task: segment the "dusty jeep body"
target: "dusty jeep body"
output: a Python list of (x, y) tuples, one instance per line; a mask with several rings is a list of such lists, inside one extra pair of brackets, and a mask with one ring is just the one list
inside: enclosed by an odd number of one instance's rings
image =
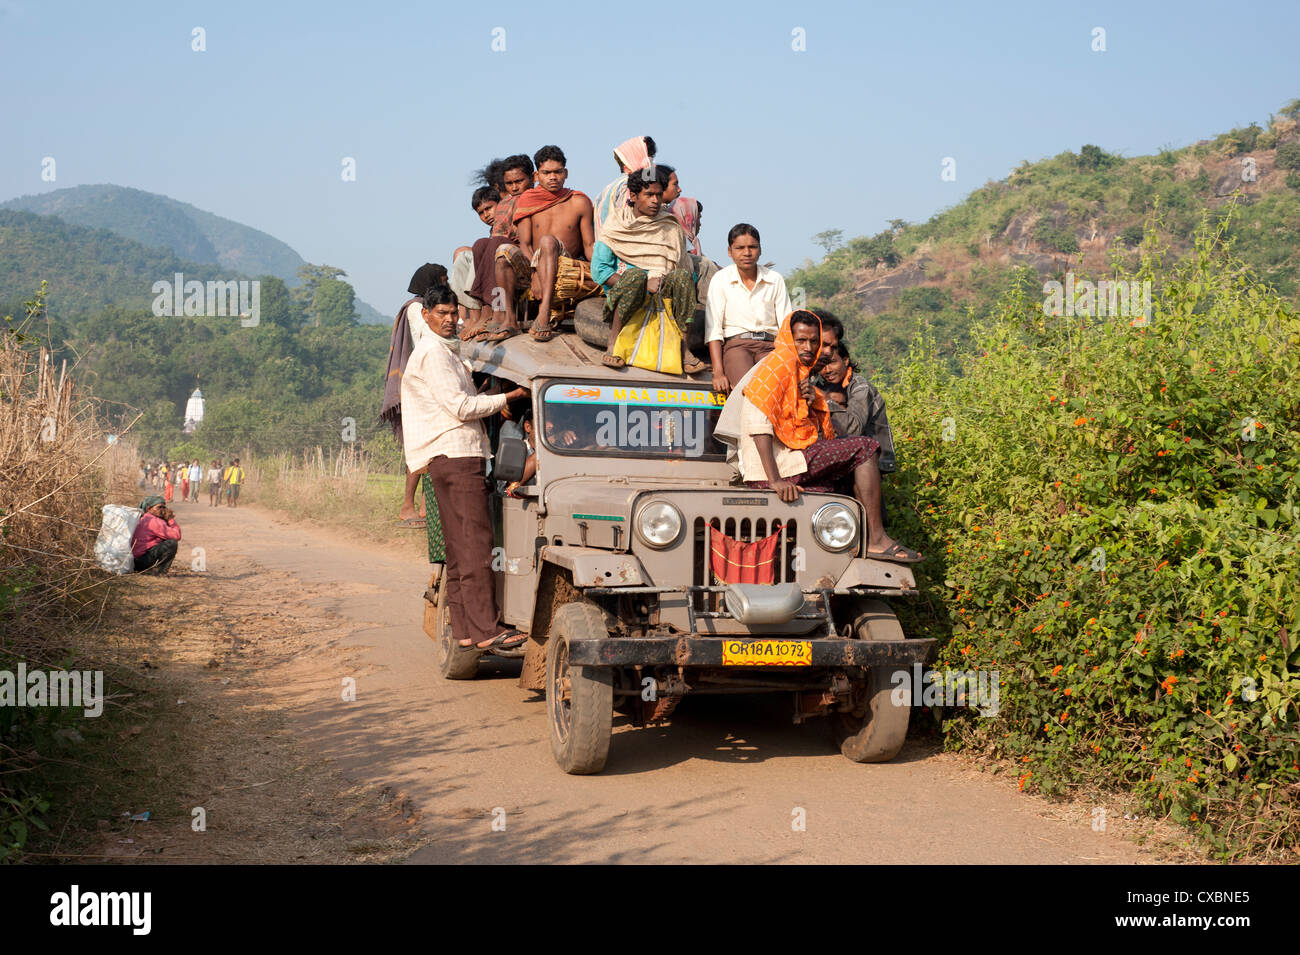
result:
[[(499, 344), (466, 344), (461, 351), (479, 373), (531, 388), (536, 482), (493, 500), (501, 522), (494, 576), (503, 620), (529, 634), (520, 685), (547, 693), (555, 759), (568, 772), (591, 773), (604, 767), (615, 709), (641, 724), (665, 720), (685, 694), (783, 691), (793, 695), (795, 721), (827, 714), (845, 756), (864, 762), (892, 759), (906, 736), (912, 664), (930, 657), (934, 641), (906, 639), (886, 601), (917, 593), (909, 567), (865, 558), (865, 521), (855, 498), (807, 492), (788, 505), (772, 492), (742, 486), (712, 430), (723, 403), (706, 379), (603, 367), (598, 350), (567, 334), (541, 344), (524, 335)], [(710, 526), (737, 541), (759, 541), (776, 534), (775, 579), (771, 584), (723, 584), (711, 573)], [(442, 674), (451, 678), (473, 677), (480, 654), (457, 647), (438, 592), (430, 592), (426, 628), (439, 643)]]

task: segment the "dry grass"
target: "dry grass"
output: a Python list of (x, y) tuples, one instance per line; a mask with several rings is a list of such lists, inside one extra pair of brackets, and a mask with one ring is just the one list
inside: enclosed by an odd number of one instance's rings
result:
[[(397, 518), (404, 487), (404, 476), (375, 471), (366, 455), (353, 449), (334, 452), (318, 448), (301, 454), (262, 459), (250, 458), (246, 469), (248, 476), (247, 499), (292, 521), (344, 529), (369, 541), (424, 549), (425, 535), (422, 529), (398, 528)], [(422, 501), (422, 486), (416, 493), (417, 505)]]

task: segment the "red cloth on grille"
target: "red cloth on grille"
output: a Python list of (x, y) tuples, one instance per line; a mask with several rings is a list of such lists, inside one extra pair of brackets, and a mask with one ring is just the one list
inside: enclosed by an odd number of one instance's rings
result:
[(747, 542), (737, 541), (710, 525), (711, 566), (715, 578), (723, 583), (742, 583), (773, 584), (775, 580), (775, 560), (781, 532), (779, 527), (774, 533), (759, 541)]

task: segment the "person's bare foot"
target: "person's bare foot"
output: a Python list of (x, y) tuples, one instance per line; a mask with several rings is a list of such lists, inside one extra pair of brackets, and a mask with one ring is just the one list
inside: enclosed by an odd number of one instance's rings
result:
[(404, 521), (420, 518), (424, 516), (422, 513), (418, 512), (415, 506), (403, 504), (399, 511), (399, 520)]

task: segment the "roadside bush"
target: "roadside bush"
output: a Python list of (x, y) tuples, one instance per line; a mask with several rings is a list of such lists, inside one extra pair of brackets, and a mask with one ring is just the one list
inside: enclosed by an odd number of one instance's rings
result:
[(1201, 225), (1192, 255), (1171, 269), (1149, 245), (1136, 272), (1112, 277), (1152, 282), (1153, 315), (1146, 328), (1134, 316), (1085, 319), (1045, 316), (1042, 298), (1021, 289), (1009, 294), (977, 334), (980, 346), (955, 375), (924, 346), (913, 352), (888, 396), (903, 469), (889, 486), (889, 508), (898, 536), (927, 548), (931, 558), (918, 567), (923, 596), (907, 622), (915, 632), (942, 638), (939, 667), (998, 670), (1001, 678), (1000, 712), (992, 719), (961, 711), (944, 722), (947, 746), (1016, 760), (1022, 789), (1050, 793), (1103, 790), (1127, 793), (1149, 812), (1182, 823), (1222, 857), (1292, 853), (1300, 843), (1300, 651), (1300, 563), (1296, 534), (1300, 511), (1300, 317), (1271, 291), (1254, 283), (1228, 247), (1223, 223)]

